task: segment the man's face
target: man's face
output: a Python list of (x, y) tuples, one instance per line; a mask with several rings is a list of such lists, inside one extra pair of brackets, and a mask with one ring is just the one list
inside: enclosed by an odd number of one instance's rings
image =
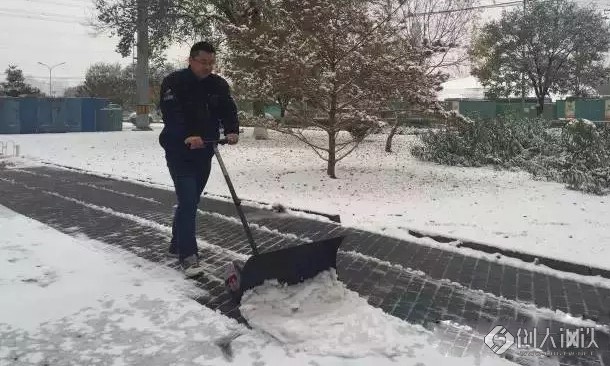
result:
[(199, 51), (196, 57), (189, 57), (189, 64), (194, 74), (201, 78), (207, 77), (213, 70), (215, 63), (215, 54), (203, 51)]

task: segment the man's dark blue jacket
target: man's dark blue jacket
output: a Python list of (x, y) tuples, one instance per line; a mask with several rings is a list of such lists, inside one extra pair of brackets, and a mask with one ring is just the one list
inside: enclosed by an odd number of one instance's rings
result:
[(187, 148), (183, 140), (190, 136), (199, 136), (205, 141), (218, 140), (220, 136), (220, 126), (224, 127), (224, 134), (239, 134), (239, 125), (236, 105), (230, 93), (230, 88), (225, 79), (218, 75), (212, 74), (200, 80), (188, 67), (174, 72), (164, 78), (160, 92), (160, 107), (165, 125), (159, 137), (159, 141), (169, 159), (185, 159), (189, 160), (200, 154)]

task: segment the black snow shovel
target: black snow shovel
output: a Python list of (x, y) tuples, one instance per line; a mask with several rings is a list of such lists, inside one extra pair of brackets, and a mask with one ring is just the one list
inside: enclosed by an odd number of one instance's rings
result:
[[(225, 284), (227, 290), (234, 300), (239, 303), (244, 292), (257, 286), (262, 285), (264, 281), (276, 279), (279, 283), (292, 285), (314, 277), (319, 273), (336, 267), (336, 260), (338, 248), (342, 243), (344, 236), (333, 237), (322, 240), (284, 248), (268, 252), (260, 253), (255, 243), (248, 223), (241, 207), (241, 202), (236, 193), (216, 144), (213, 144), (214, 152), (226, 181), (252, 250), (252, 256), (244, 263), (236, 261), (229, 264)], [(227, 139), (220, 139), (217, 144), (227, 144)]]

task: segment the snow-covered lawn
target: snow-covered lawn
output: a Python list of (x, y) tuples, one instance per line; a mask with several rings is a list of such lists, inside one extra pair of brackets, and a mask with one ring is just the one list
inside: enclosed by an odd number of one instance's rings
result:
[[(394, 141), (394, 154), (384, 152), (385, 135), (371, 136), (351, 155), (338, 164), (336, 181), (327, 177), (325, 163), (309, 148), (289, 136), (271, 132), (269, 141), (254, 140), (251, 129), (247, 128), (239, 145), (220, 148), (238, 194), (243, 198), (332, 213), (340, 213), (343, 224), (383, 232), (390, 235), (409, 238), (407, 228), (431, 231), (548, 257), (610, 269), (610, 198), (590, 195), (568, 190), (560, 183), (534, 181), (528, 173), (499, 171), (488, 168), (471, 168), (449, 167), (418, 161), (409, 154), (410, 147), (419, 142), (414, 135), (397, 136)], [(127, 130), (122, 132), (0, 136), (0, 140), (13, 140), (20, 145), (22, 154), (29, 158), (126, 178), (145, 180), (172, 188), (158, 140), (160, 125), (156, 125), (153, 132), (138, 132)], [(216, 162), (206, 192), (228, 196), (229, 192)]]
[[(177, 272), (146, 261), (124, 251), (79, 235), (69, 236), (0, 206), (0, 294), (0, 365), (282, 365), (286, 364), (307, 365), (478, 365), (474, 357), (444, 358), (434, 346), (442, 339), (434, 333), (398, 320), (369, 305), (355, 293), (348, 290), (328, 271), (317, 278), (295, 287), (283, 288), (270, 283), (257, 289), (257, 293), (246, 293), (241, 310), (255, 328), (251, 330), (203, 306), (190, 298), (202, 293)], [(506, 360), (493, 356), (482, 360), (481, 364), (508, 365)], [(234, 339), (224, 353), (219, 346), (229, 344), (228, 339)]]

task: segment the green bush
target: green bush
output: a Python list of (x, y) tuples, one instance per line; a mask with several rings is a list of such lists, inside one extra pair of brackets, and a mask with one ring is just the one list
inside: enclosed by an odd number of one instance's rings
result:
[(569, 163), (564, 167), (563, 174), (563, 180), (567, 183), (570, 188), (601, 194), (608, 193), (610, 188), (610, 132), (607, 128), (599, 129), (593, 123), (586, 121), (573, 121), (565, 127), (562, 136), (562, 142), (568, 159), (564, 159)]
[(536, 119), (521, 119), (506, 117), (493, 120), (474, 120), (437, 131), (429, 131), (421, 136), (422, 145), (414, 146), (411, 153), (420, 159), (447, 165), (470, 166), (479, 166), (492, 165), (507, 169), (521, 169), (529, 172), (536, 177), (564, 183), (570, 188), (590, 193), (605, 194), (610, 193), (610, 129), (597, 127), (587, 120), (571, 120), (562, 129), (552, 129), (547, 121)]
[(510, 120), (503, 118), (487, 121), (479, 120), (472, 120), (468, 122), (462, 122), (455, 126), (437, 131), (429, 131), (421, 135), (423, 145), (414, 147), (412, 153), (421, 159), (449, 165), (472, 166), (481, 166), (491, 164), (501, 164), (529, 151), (541, 149), (545, 143), (545, 126), (543, 121)]

